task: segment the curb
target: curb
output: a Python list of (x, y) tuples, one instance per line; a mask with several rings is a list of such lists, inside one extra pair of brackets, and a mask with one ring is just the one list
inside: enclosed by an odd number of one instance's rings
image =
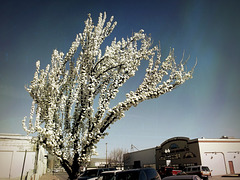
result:
[(224, 175), (221, 177), (240, 177), (240, 174), (229, 174), (228, 175)]

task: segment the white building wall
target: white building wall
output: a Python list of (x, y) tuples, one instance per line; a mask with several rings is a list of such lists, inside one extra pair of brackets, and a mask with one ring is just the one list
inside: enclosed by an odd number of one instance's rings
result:
[[(31, 141), (32, 137), (22, 136), (24, 135), (10, 134), (0, 134), (0, 179), (20, 179), (20, 178), (22, 174), (23, 167), (24, 165), (23, 178), (27, 175), (32, 176), (34, 172), (36, 156), (36, 145), (32, 144), (31, 145), (30, 139)], [(39, 149), (39, 153), (37, 171), (37, 175), (38, 177), (42, 175), (46, 170), (46, 158), (44, 158), (45, 153), (43, 148), (41, 146)], [(24, 163), (24, 159), (25, 157), (25, 162)]]
[(43, 147), (41, 146), (39, 146), (38, 153), (37, 165), (35, 175), (35, 179), (39, 179), (43, 174), (46, 174), (47, 164), (47, 158), (45, 156), (45, 151)]
[(215, 175), (220, 175), (227, 174), (225, 165), (224, 161), (224, 157), (222, 153), (218, 153), (214, 154), (210, 153), (204, 153), (202, 156), (202, 164), (208, 166), (211, 171), (212, 169), (212, 173), (213, 177)]
[(218, 175), (231, 174), (231, 169), (229, 163), (231, 163), (232, 162), (234, 170), (234, 173), (240, 173), (240, 139), (199, 139), (199, 146), (202, 164), (203, 165), (207, 165), (212, 171), (212, 175)]
[(26, 152), (26, 155), (25, 164), (23, 164), (24, 162), (25, 152), (21, 152), (15, 151), (14, 153), (13, 151), (12, 161), (10, 169), (9, 177), (12, 178), (21, 177), (21, 175), (23, 167), (24, 166), (23, 176), (24, 175), (26, 175), (29, 170), (30, 169), (34, 169), (34, 162), (35, 152)]
[(11, 168), (11, 160), (13, 152), (4, 152), (0, 151), (0, 170), (1, 168), (0, 178), (7, 178), (9, 177), (9, 173)]
[(21, 176), (23, 165), (25, 155), (25, 151), (28, 151), (26, 152), (26, 156), (23, 175), (27, 174), (28, 169), (34, 169), (35, 156), (35, 152), (34, 145), (30, 143), (31, 137), (21, 136), (23, 135), (9, 134), (0, 134), (0, 170), (4, 169), (5, 170), (0, 172), (0, 178), (7, 178), (11, 179), (13, 178), (22, 177)]

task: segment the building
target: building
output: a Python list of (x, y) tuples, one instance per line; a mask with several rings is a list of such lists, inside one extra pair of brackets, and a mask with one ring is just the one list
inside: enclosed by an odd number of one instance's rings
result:
[(92, 168), (105, 167), (106, 167), (106, 159), (104, 158), (91, 158), (91, 160), (88, 165), (87, 167), (90, 168), (88, 167)]
[(172, 166), (177, 169), (182, 169), (185, 167), (193, 165), (197, 165), (201, 164), (201, 158), (199, 149), (197, 141), (188, 139), (190, 138), (182, 137), (175, 137), (169, 139), (165, 141), (159, 146), (156, 147), (156, 160), (157, 168), (159, 169), (163, 166)]
[(206, 164), (212, 171), (212, 175), (231, 174), (233, 174), (240, 173), (240, 139), (228, 139), (224, 138), (222, 139), (197, 139), (201, 156), (201, 160), (202, 164)]
[[(218, 139), (206, 139), (204, 138), (190, 139), (186, 137), (175, 137), (164, 141), (161, 145), (151, 149), (151, 152), (149, 149), (126, 154), (124, 156), (124, 164), (128, 165), (132, 165), (132, 168), (135, 164), (139, 164), (142, 168), (148, 164), (154, 164), (155, 160), (155, 168), (159, 169), (164, 166), (171, 166), (177, 169), (182, 169), (185, 167), (193, 165), (205, 165), (209, 167), (212, 171), (212, 175), (218, 175), (233, 174), (240, 173), (240, 139), (231, 138), (225, 137)], [(149, 162), (145, 161), (150, 158)]]
[(156, 148), (149, 148), (151, 149), (147, 149), (133, 152), (127, 153), (123, 155), (124, 167), (124, 169), (138, 168), (143, 167), (152, 167), (156, 169)]
[(216, 175), (231, 174), (240, 173), (240, 139), (236, 139), (230, 138), (225, 137), (220, 139), (207, 139), (203, 138), (199, 139), (194, 139), (190, 140), (189, 138), (183, 137), (176, 137), (167, 140), (160, 145), (161, 146), (156, 147), (156, 160), (157, 168), (163, 166), (170, 165), (178, 169), (181, 169), (188, 166), (193, 165), (205, 165), (209, 167), (212, 171), (212, 175)]
[(15, 134), (4, 134), (0, 133), (0, 170), (1, 168), (0, 175), (0, 179), (38, 179), (41, 175), (46, 173), (46, 167), (47, 159), (45, 155), (45, 150), (40, 146), (36, 144), (31, 143), (32, 137)]

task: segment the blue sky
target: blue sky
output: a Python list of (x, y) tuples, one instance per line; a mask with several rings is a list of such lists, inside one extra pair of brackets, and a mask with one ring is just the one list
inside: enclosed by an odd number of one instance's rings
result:
[[(147, 34), (151, 34), (155, 44), (161, 43), (162, 57), (165, 58), (168, 54), (170, 47), (175, 48), (176, 60), (180, 60), (184, 50), (186, 56), (191, 55), (188, 65), (190, 69), (198, 58), (198, 64), (195, 70), (194, 78), (173, 91), (156, 99), (147, 101), (128, 111), (125, 117), (111, 126), (107, 137), (99, 143), (98, 150), (100, 158), (105, 156), (105, 143), (108, 143), (108, 152), (116, 148), (122, 148), (130, 151), (131, 143), (139, 149), (150, 148), (159, 145), (168, 138), (179, 136), (185, 136), (191, 138), (218, 138), (224, 135), (240, 138), (240, 86), (239, 81), (240, 73), (239, 69), (240, 61), (240, 1), (228, 0), (203, 0), (199, 1), (191, 0), (132, 0), (110, 1), (98, 0), (85, 1), (79, 0), (37, 0), (27, 1), (1, 0), (0, 15), (0, 133), (15, 133), (26, 134), (23, 130), (21, 124), (22, 118), (29, 115), (32, 100), (24, 88), (32, 80), (35, 69), (35, 62), (40, 59), (42, 69), (50, 62), (52, 50), (57, 49), (66, 53), (77, 33), (83, 30), (87, 14), (91, 13), (95, 23), (100, 12), (106, 11), (108, 18), (113, 15), (118, 24), (113, 33), (106, 41), (110, 42), (114, 37), (121, 38), (130, 36), (134, 32), (144, 29)], [(144, 72), (141, 68), (135, 79), (129, 82), (122, 88), (123, 92), (136, 88)], [(120, 93), (119, 98), (124, 95)]]

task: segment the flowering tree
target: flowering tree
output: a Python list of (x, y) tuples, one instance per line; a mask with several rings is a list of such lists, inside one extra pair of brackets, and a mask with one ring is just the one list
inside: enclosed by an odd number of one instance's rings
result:
[[(132, 37), (118, 41), (115, 39), (102, 51), (101, 45), (107, 37), (111, 34), (117, 23), (113, 21), (113, 17), (106, 23), (106, 13), (100, 14), (97, 25), (93, 24), (91, 16), (85, 21), (85, 27), (83, 33), (78, 34), (72, 44), (67, 54), (54, 50), (51, 59), (51, 65), (48, 64), (45, 69), (40, 70), (40, 61), (36, 61), (36, 70), (32, 83), (26, 88), (33, 100), (30, 115), (28, 127), (26, 125), (26, 116), (23, 120), (23, 128), (28, 133), (38, 133), (39, 139), (39, 143), (43, 145), (49, 153), (53, 154), (58, 158), (68, 174), (70, 179), (74, 179), (78, 177), (80, 167), (88, 162), (90, 156), (94, 154), (96, 146), (100, 139), (107, 135), (106, 130), (109, 126), (124, 116), (124, 112), (146, 100), (156, 98), (174, 89), (192, 77), (194, 68), (190, 71), (184, 71), (185, 62), (181, 61), (179, 65), (175, 63), (174, 52), (173, 48), (165, 60), (161, 62), (160, 48), (157, 46), (152, 47), (151, 37), (148, 37), (143, 30), (133, 34)], [(142, 60), (147, 60), (149, 64), (142, 82), (137, 89), (126, 94), (126, 98), (113, 107), (110, 107), (110, 101), (115, 98), (120, 88), (129, 78), (134, 76)], [(75, 58), (76, 52), (80, 54)]]

